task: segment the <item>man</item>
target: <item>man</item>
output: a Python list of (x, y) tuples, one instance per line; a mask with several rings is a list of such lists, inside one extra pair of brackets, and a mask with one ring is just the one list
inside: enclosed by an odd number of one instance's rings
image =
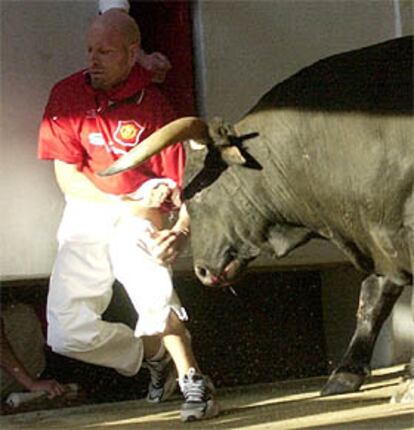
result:
[(4, 399), (8, 394), (25, 389), (31, 392), (39, 392), (46, 393), (49, 398), (53, 398), (62, 395), (65, 391), (65, 387), (53, 379), (42, 379), (40, 376), (45, 369), (46, 363), (44, 348), (44, 339), (39, 321), (33, 309), (28, 305), (21, 303), (14, 303), (2, 307), (0, 319), (0, 371), (1, 398)]
[[(65, 196), (66, 207), (58, 233), (59, 248), (50, 282), (47, 310), (48, 322), (48, 342), (54, 351), (87, 362), (110, 367), (125, 375), (135, 375), (143, 364), (150, 370), (151, 378), (147, 400), (157, 402), (167, 399), (175, 390), (177, 369), (180, 387), (185, 399), (181, 411), (182, 421), (202, 419), (217, 415), (219, 406), (213, 397), (214, 388), (208, 377), (202, 375), (192, 352), (190, 338), (184, 324), (186, 314), (173, 288), (169, 266), (182, 247), (189, 230), (189, 219), (184, 206), (180, 208), (176, 224), (165, 230), (165, 215), (171, 207), (178, 204), (177, 191), (181, 185), (185, 155), (180, 143), (151, 158), (141, 168), (106, 179), (95, 175), (158, 128), (173, 119), (174, 115), (164, 97), (151, 83), (151, 75), (135, 63), (140, 41), (139, 29), (134, 20), (124, 12), (111, 9), (94, 19), (87, 35), (88, 69), (74, 74), (55, 85), (49, 99), (39, 132), (39, 158), (54, 160), (56, 179)], [(101, 317), (111, 298), (113, 281), (115, 277), (123, 284), (139, 316), (135, 333), (123, 324), (104, 322)]]
[[(137, 55), (136, 60), (140, 65), (152, 73), (152, 82), (163, 83), (169, 70), (172, 68), (171, 64), (166, 56), (159, 52), (154, 52), (148, 55), (140, 46), (137, 51)], [(109, 10), (114, 9), (128, 13), (130, 9), (129, 0), (99, 0), (99, 13), (103, 13)]]

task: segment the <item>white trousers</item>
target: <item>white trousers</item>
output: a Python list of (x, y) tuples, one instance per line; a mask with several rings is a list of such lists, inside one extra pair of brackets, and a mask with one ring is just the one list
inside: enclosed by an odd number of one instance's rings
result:
[[(48, 343), (55, 352), (83, 361), (116, 369), (119, 373), (129, 376), (137, 373), (143, 360), (143, 344), (141, 336), (160, 334), (165, 330), (166, 322), (172, 308), (182, 320), (188, 319), (173, 288), (170, 268), (156, 262), (150, 254), (149, 249), (152, 240), (149, 234), (156, 228), (147, 220), (128, 215), (122, 215), (117, 205), (109, 205), (68, 198), (58, 233), (59, 246), (50, 281), (47, 308), (48, 330)], [(108, 306), (112, 296), (112, 286), (115, 278), (123, 284), (138, 314), (138, 321), (134, 332), (126, 324), (102, 321), (101, 316)]]

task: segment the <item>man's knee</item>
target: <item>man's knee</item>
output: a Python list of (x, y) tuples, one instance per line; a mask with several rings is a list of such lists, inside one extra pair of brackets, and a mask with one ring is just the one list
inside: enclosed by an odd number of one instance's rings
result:
[(53, 351), (60, 354), (65, 355), (75, 352), (85, 352), (93, 349), (98, 340), (98, 336), (87, 335), (84, 331), (61, 325), (56, 324), (51, 326), (49, 323), (48, 331), (47, 342)]
[(184, 335), (190, 339), (191, 339), (190, 333), (186, 327), (185, 322), (186, 318), (182, 318), (174, 309), (171, 309), (168, 317), (164, 334), (165, 335), (173, 334), (178, 335)]

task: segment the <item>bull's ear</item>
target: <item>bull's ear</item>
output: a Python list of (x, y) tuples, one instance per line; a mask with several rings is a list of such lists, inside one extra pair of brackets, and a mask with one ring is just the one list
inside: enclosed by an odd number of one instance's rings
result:
[(268, 240), (276, 256), (279, 258), (283, 257), (297, 247), (305, 243), (312, 238), (312, 233), (309, 229), (302, 227), (291, 226), (289, 225), (277, 224), (270, 229), (268, 235)]
[(238, 165), (242, 165), (246, 163), (246, 159), (242, 154), (238, 146), (233, 143), (237, 139), (235, 129), (231, 124), (227, 123), (220, 118), (216, 117), (209, 122), (209, 133), (214, 145), (221, 153), (221, 157), (226, 164), (231, 165), (237, 164)]
[(218, 147), (223, 146), (228, 146), (231, 144), (230, 140), (230, 136), (235, 136), (236, 134), (234, 128), (231, 124), (226, 122), (222, 119), (218, 117), (214, 117), (213, 119), (209, 121), (208, 126), (208, 132), (210, 137), (214, 143), (214, 146)]
[(202, 150), (206, 148), (208, 142), (199, 140), (190, 139), (189, 138), (188, 143), (191, 149), (197, 151)]
[(242, 165), (246, 163), (246, 159), (245, 158), (242, 154), (240, 150), (237, 146), (227, 146), (229, 147), (225, 147), (219, 148), (223, 160), (226, 164), (231, 165), (237, 164), (238, 165)]

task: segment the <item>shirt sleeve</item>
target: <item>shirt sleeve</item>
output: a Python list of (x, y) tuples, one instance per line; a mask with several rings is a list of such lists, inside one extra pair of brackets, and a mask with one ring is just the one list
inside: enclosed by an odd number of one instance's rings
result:
[(85, 156), (85, 152), (73, 130), (73, 123), (76, 119), (71, 117), (69, 113), (62, 112), (60, 106), (64, 104), (59, 90), (55, 87), (52, 91), (41, 122), (38, 140), (38, 159), (51, 160), (57, 159), (68, 163), (81, 165)]

